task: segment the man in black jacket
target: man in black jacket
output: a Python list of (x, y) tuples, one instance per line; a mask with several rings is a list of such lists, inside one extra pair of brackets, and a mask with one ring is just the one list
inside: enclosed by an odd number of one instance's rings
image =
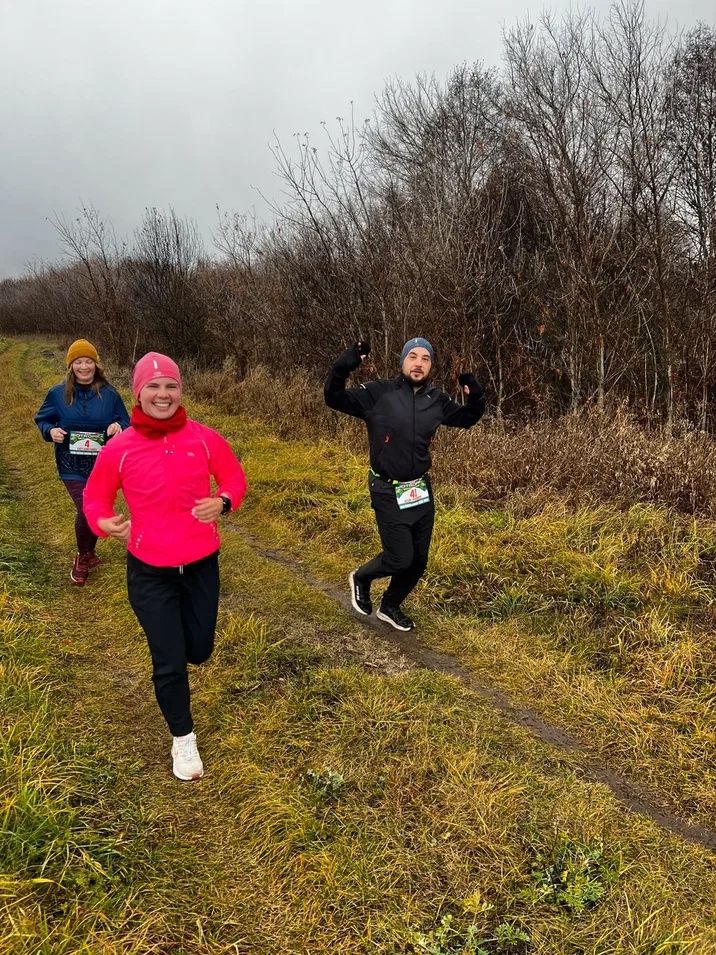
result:
[(359, 614), (372, 614), (370, 590), (373, 581), (382, 577), (392, 577), (377, 612), (378, 618), (403, 631), (413, 630), (414, 622), (401, 610), (401, 604), (418, 582), (426, 568), (434, 520), (434, 502), (428, 471), (431, 464), (429, 447), (439, 426), (470, 428), (482, 417), (485, 409), (484, 391), (472, 374), (460, 374), (459, 382), (466, 397), (464, 406), (452, 401), (445, 393), (429, 384), (434, 362), (434, 350), (426, 339), (414, 338), (406, 342), (401, 354), (401, 372), (398, 378), (372, 381), (346, 390), (346, 379), (370, 353), (370, 343), (360, 341), (344, 352), (332, 367), (325, 382), (325, 400), (329, 407), (364, 420), (367, 425), (370, 449), (370, 495), (383, 547), (382, 553), (349, 574), (352, 605)]

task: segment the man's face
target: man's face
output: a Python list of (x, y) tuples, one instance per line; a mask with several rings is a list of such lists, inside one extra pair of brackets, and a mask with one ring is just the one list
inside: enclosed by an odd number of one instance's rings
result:
[(414, 384), (421, 384), (426, 381), (430, 373), (432, 367), (432, 363), (429, 352), (425, 348), (419, 347), (414, 347), (408, 354), (404, 360), (402, 366), (402, 372), (405, 377)]

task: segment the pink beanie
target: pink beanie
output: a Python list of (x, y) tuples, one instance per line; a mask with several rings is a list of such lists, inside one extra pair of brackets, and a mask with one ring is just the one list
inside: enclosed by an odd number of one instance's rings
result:
[(166, 377), (177, 381), (180, 387), (182, 386), (181, 374), (177, 365), (172, 359), (165, 355), (154, 352), (149, 352), (139, 359), (134, 368), (132, 388), (133, 395), (137, 400), (143, 387), (154, 378)]

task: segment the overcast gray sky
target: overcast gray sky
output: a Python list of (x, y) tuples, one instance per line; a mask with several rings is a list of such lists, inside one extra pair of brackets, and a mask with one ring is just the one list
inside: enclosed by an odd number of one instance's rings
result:
[[(526, 15), (537, 17), (545, 5), (503, 0), (499, 4), (473, 0), (110, 0), (0, 0), (0, 121), (4, 143), (0, 159), (0, 277), (21, 274), (29, 260), (59, 260), (61, 252), (48, 216), (72, 216), (82, 202), (93, 205), (125, 236), (140, 223), (146, 206), (174, 207), (179, 215), (194, 218), (207, 240), (216, 222), (216, 207), (270, 217), (257, 191), (278, 200), (281, 188), (268, 145), (277, 137), (289, 149), (294, 132), (320, 133), (320, 122), (350, 115), (351, 100), (357, 120), (372, 115), (374, 98), (390, 77), (412, 78), (421, 71), (442, 77), (463, 60), (499, 63), (502, 30)], [(714, 0), (645, 0), (648, 15), (688, 29), (699, 20), (715, 21)], [(547, 4), (555, 13), (570, 6), (562, 0)], [(606, 12), (609, 0), (599, 0), (590, 6)]]

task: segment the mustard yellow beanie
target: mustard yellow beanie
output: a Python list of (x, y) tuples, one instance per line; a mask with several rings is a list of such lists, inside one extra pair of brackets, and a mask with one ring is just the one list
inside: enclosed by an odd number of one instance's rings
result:
[(81, 358), (91, 358), (95, 363), (99, 364), (99, 355), (94, 345), (85, 339), (78, 339), (71, 344), (67, 352), (66, 361), (67, 368), (69, 368), (76, 359)]

